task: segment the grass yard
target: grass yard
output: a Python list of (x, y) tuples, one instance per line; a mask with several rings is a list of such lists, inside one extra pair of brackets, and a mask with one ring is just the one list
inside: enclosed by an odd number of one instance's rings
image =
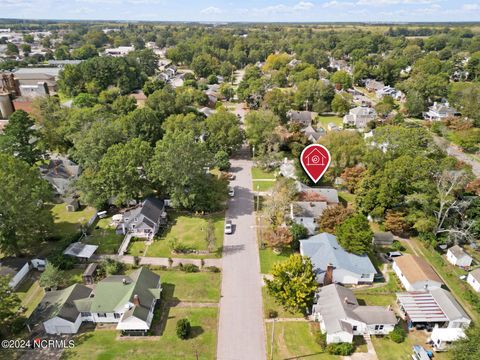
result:
[[(114, 330), (96, 330), (82, 334), (74, 338), (76, 346), (64, 352), (62, 359), (89, 360), (93, 359), (112, 360), (119, 359), (154, 360), (188, 359), (195, 359), (197, 351), (200, 359), (215, 359), (216, 353), (217, 309), (213, 308), (170, 308), (164, 332), (159, 338), (155, 337), (150, 339), (132, 338), (121, 340), (117, 339), (118, 332)], [(186, 340), (181, 340), (177, 337), (175, 328), (178, 320), (184, 318), (188, 318), (192, 326), (192, 336)]]
[(273, 172), (267, 172), (257, 167), (252, 167), (251, 171), (252, 173), (252, 177), (254, 180), (259, 179), (268, 179), (275, 180), (276, 178), (275, 173)]
[(273, 187), (275, 183), (275, 180), (269, 181), (255, 181), (254, 179), (253, 184), (253, 191), (265, 192), (271, 190)]
[(274, 325), (273, 348), (273, 357), (271, 356), (272, 350), (272, 331), (273, 323), (266, 323), (266, 344), (268, 359), (272, 358), (276, 360), (285, 359), (298, 359), (302, 358), (314, 360), (325, 360), (340, 359), (340, 357), (323, 353), (322, 349), (315, 341), (315, 334), (318, 330), (318, 325), (306, 322), (278, 322)]
[[(221, 257), (221, 249), (223, 245), (224, 233), (224, 213), (205, 216), (187, 215), (175, 213), (177, 214), (169, 214), (169, 227), (161, 237), (155, 239), (151, 245), (145, 250), (144, 240), (134, 241), (129, 248), (128, 253), (135, 256), (163, 257), (194, 258), (204, 258)], [(205, 235), (208, 218), (214, 221), (216, 241), (217, 253), (203, 255), (191, 254), (179, 254), (173, 255), (169, 246), (170, 239), (176, 239), (178, 243), (197, 250), (206, 250), (207, 246), (205, 239)]]
[(291, 313), (285, 310), (281, 305), (277, 303), (273, 297), (268, 294), (266, 287), (263, 287), (262, 290), (263, 303), (264, 317), (268, 319), (268, 313), (270, 309), (278, 312), (278, 318), (300, 318), (304, 317), (304, 314), (300, 312)]
[(62, 238), (66, 238), (75, 234), (80, 231), (81, 225), (86, 224), (91, 217), (95, 214), (96, 210), (91, 207), (84, 207), (80, 210), (75, 212), (68, 212), (66, 209), (66, 203), (57, 204), (52, 207), (51, 210), (54, 219), (55, 227), (55, 235)]
[(85, 240), (86, 243), (100, 246), (97, 250), (97, 254), (113, 254), (117, 253), (119, 247), (124, 237), (123, 235), (116, 234), (115, 228), (110, 226), (111, 221), (111, 217), (107, 217), (109, 218), (100, 219), (97, 223), (89, 236)]
[(333, 123), (338, 126), (338, 127), (343, 126), (343, 120), (341, 117), (335, 116), (323, 116), (319, 115), (316, 119), (317, 119), (317, 124), (321, 126), (326, 130), (327, 130), (327, 126), (329, 123)]
[(23, 315), (28, 318), (38, 305), (45, 294), (43, 288), (39, 284), (37, 279), (31, 274), (24, 280), (17, 289), (16, 292), (21, 301), (21, 306), (26, 309)]
[(272, 249), (269, 248), (259, 249), (260, 259), (261, 274), (267, 274), (271, 272), (272, 267), (274, 263), (287, 260), (289, 256), (293, 254), (293, 251), (289, 249), (284, 251), (278, 255), (274, 253)]
[(402, 291), (401, 285), (398, 279), (393, 271), (389, 271), (389, 282), (382, 286), (371, 288), (354, 290), (355, 295), (360, 304), (364, 303), (365, 305), (376, 306), (384, 306), (393, 305), (396, 300), (396, 292)]
[(351, 194), (350, 192), (346, 191), (339, 191), (338, 193), (339, 199), (340, 201), (344, 201), (348, 206), (355, 207), (355, 194)]
[(160, 275), (163, 290), (162, 293), (162, 297), (166, 299), (174, 298), (181, 301), (202, 302), (218, 302), (220, 299), (220, 293), (221, 273), (202, 272), (194, 273), (187, 273), (180, 271), (170, 270), (172, 271), (153, 271)]

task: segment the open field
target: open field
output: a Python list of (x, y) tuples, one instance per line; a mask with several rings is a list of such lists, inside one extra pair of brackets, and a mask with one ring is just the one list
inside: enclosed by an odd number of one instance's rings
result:
[(253, 180), (260, 179), (268, 179), (275, 180), (276, 176), (274, 172), (267, 172), (257, 167), (252, 167), (251, 171)]

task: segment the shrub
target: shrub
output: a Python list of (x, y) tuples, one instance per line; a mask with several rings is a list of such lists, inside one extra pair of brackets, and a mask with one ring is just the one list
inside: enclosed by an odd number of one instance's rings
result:
[(323, 350), (325, 350), (327, 346), (326, 339), (326, 333), (322, 333), (321, 331), (318, 331), (315, 337), (315, 340), (317, 343), (322, 349)]
[(13, 334), (18, 334), (25, 328), (25, 324), (27, 319), (23, 316), (18, 316), (20, 317), (16, 317), (10, 326), (9, 329)]
[(176, 329), (176, 333), (179, 339), (186, 339), (189, 337), (191, 330), (191, 325), (188, 319), (184, 318), (185, 319), (181, 319), (177, 322)]
[(210, 266), (206, 268), (209, 271), (215, 273), (219, 273), (221, 271), (220, 268), (219, 268), (215, 266)]
[(329, 354), (334, 355), (348, 356), (352, 354), (354, 351), (354, 345), (350, 343), (333, 343), (335, 344), (331, 344), (327, 345), (326, 350)]
[(123, 264), (113, 259), (109, 258), (106, 258), (101, 262), (100, 267), (100, 273), (108, 276), (110, 275), (114, 275), (118, 274), (122, 272), (124, 268)]
[(140, 257), (138, 256), (134, 256), (134, 266), (137, 267), (139, 266), (140, 261)]
[(51, 263), (47, 263), (45, 269), (40, 276), (39, 281), (40, 286), (50, 289), (56, 289), (63, 281), (64, 277), (64, 273)]
[(273, 319), (273, 318), (277, 318), (278, 316), (278, 312), (276, 310), (270, 309), (268, 311), (268, 318)]
[(407, 335), (405, 330), (400, 326), (396, 326), (393, 331), (389, 334), (389, 338), (396, 343), (401, 343), (405, 340), (406, 336)]
[(51, 263), (61, 270), (68, 270), (73, 269), (74, 266), (76, 262), (74, 258), (70, 256), (66, 256), (60, 251), (58, 251), (54, 253), (50, 255), (49, 255), (47, 259), (49, 263)]
[(396, 240), (394, 240), (392, 244), (392, 249), (396, 250), (397, 251), (405, 251), (406, 249), (402, 244), (400, 241)]
[(190, 273), (194, 273), (199, 272), (199, 267), (193, 264), (186, 264), (182, 266), (182, 270), (185, 272)]

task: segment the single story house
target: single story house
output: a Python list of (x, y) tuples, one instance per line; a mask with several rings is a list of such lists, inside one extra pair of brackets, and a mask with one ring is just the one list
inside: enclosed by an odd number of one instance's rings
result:
[(295, 181), (295, 185), (298, 192), (300, 202), (301, 201), (325, 201), (328, 205), (335, 204), (339, 203), (338, 191), (333, 188), (324, 188), (310, 187), (304, 184), (299, 181)]
[(296, 179), (296, 170), (294, 162), (295, 161), (285, 158), (284, 159), (280, 166), (280, 174), (285, 177), (287, 178), (291, 178)]
[(97, 249), (99, 247), (96, 245), (92, 245), (86, 244), (79, 242), (74, 242), (69, 245), (63, 252), (64, 255), (73, 256), (85, 261), (90, 259)]
[(113, 56), (116, 57), (120, 57), (125, 56), (129, 53), (135, 50), (134, 46), (120, 46), (116, 48), (111, 48), (105, 49), (105, 55)]
[(140, 205), (125, 213), (121, 224), (122, 230), (125, 235), (128, 233), (136, 237), (147, 238), (152, 238), (158, 231), (160, 227), (166, 225), (166, 220), (165, 201), (155, 198), (146, 198)]
[(461, 339), (466, 338), (465, 330), (461, 328), (443, 328), (435, 327), (432, 331), (429, 341), (431, 341), (434, 351), (446, 351), (452, 343)]
[(372, 240), (374, 245), (392, 245), (394, 238), (393, 234), (390, 232), (375, 232)]
[(9, 285), (14, 290), (26, 277), (32, 268), (43, 271), (46, 265), (46, 260), (41, 258), (36, 258), (32, 259), (15, 257), (7, 257), (0, 259), (0, 276), (6, 277), (8, 276), (10, 278)]
[(93, 290), (81, 284), (76, 284), (62, 290), (47, 292), (43, 299), (33, 313), (28, 322), (31, 326), (42, 322), (47, 334), (70, 334), (77, 333), (82, 322), (107, 323), (117, 323), (116, 329), (125, 334), (144, 335), (150, 328), (156, 303), (160, 296), (162, 290), (160, 276), (143, 267), (136, 270), (129, 275), (113, 275), (106, 278), (97, 284)]
[(81, 284), (74, 284), (67, 288), (62, 290), (51, 291), (47, 292), (28, 320), (29, 327), (42, 323), (47, 334), (72, 334), (77, 333), (83, 321), (83, 311), (87, 309), (85, 305), (85, 299), (88, 299), (93, 290)]
[(333, 266), (333, 278), (331, 282), (345, 284), (352, 284), (373, 283), (374, 276), (377, 272), (375, 268), (367, 255), (358, 255), (345, 251), (337, 242), (336, 236), (326, 233), (322, 233), (300, 241), (300, 252), (302, 256), (306, 256), (310, 258), (317, 276), (315, 277), (319, 283), (324, 283), (331, 280), (326, 278), (327, 269)]
[(374, 120), (377, 116), (375, 109), (365, 106), (359, 106), (349, 110), (349, 114), (348, 114), (343, 117), (343, 124), (347, 125), (352, 126), (358, 129), (362, 129), (366, 128), (368, 123)]
[(309, 235), (314, 235), (317, 228), (317, 219), (321, 216), (323, 212), (328, 206), (326, 202), (316, 202), (300, 201), (296, 201), (291, 204), (290, 209), (290, 216), (292, 221), (296, 223), (304, 226), (308, 231)]
[(308, 126), (300, 130), (311, 143), (316, 143), (324, 134), (325, 136), (325, 131), (323, 128), (319, 128), (318, 130), (314, 128), (310, 125), (308, 125)]
[(397, 293), (397, 302), (400, 308), (410, 325), (421, 324), (428, 324), (437, 325), (443, 328), (468, 328), (471, 322), (470, 318), (462, 307), (454, 298), (450, 292), (441, 288), (435, 288), (428, 291), (419, 291), (403, 293)]
[(372, 79), (369, 79), (365, 80), (365, 87), (367, 91), (371, 92), (375, 92), (385, 87), (385, 85), (383, 82)]
[(435, 102), (432, 106), (430, 106), (428, 111), (423, 114), (423, 116), (425, 120), (434, 121), (440, 121), (449, 117), (452, 117), (459, 114), (459, 113), (456, 109), (451, 107), (448, 102), (443, 103)]
[(387, 335), (393, 330), (397, 322), (397, 319), (393, 311), (388, 308), (379, 306), (360, 306), (354, 294), (351, 290), (337, 284), (331, 284), (321, 288), (316, 296), (316, 303), (312, 309), (312, 315), (315, 321), (319, 322), (322, 333), (326, 333), (326, 344), (343, 342), (352, 343), (353, 336), (367, 333), (371, 335)]
[(313, 113), (309, 111), (301, 111), (289, 110), (287, 113), (287, 117), (290, 123), (297, 123), (304, 127), (311, 126), (313, 117), (314, 117), (314, 113)]
[(443, 285), (443, 282), (434, 270), (423, 258), (409, 254), (404, 254), (403, 256), (397, 257), (395, 259), (392, 267), (396, 274), (407, 291), (422, 291), (439, 288)]
[(477, 292), (480, 292), (480, 268), (478, 268), (468, 273), (466, 280), (469, 285)]
[(448, 261), (452, 264), (461, 267), (467, 267), (471, 265), (472, 261), (473, 260), (471, 256), (464, 251), (464, 249), (457, 245), (454, 245), (447, 250), (447, 252), (446, 256)]

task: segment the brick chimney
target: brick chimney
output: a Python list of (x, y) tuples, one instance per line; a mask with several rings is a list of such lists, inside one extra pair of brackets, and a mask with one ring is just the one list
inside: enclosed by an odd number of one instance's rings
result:
[(136, 306), (140, 306), (140, 300), (138, 295), (136, 293), (133, 298), (133, 304)]
[(327, 267), (324, 278), (323, 285), (325, 286), (333, 283), (333, 273), (334, 267), (330, 262), (327, 266)]

